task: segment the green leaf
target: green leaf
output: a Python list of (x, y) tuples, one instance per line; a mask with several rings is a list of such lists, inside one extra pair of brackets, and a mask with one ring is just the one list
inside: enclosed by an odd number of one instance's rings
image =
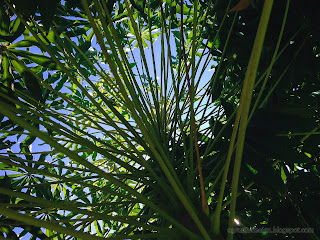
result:
[(22, 24), (19, 18), (17, 18), (10, 22), (11, 33), (16, 33), (18, 30), (20, 26), (21, 24), (22, 26)]
[[(2, 58), (2, 62), (3, 76), (3, 80), (7, 80), (12, 79), (12, 76), (11, 76), (9, 68), (10, 66), (9, 58), (5, 55), (3, 55)], [(4, 84), (7, 85), (5, 86), (9, 87), (8, 82)]]
[(41, 87), (38, 81), (35, 76), (31, 73), (27, 71), (23, 72), (23, 75), (22, 75), (25, 82), (25, 84), (28, 90), (30, 91), (33, 98), (41, 102), (42, 100), (43, 102), (42, 92)]
[(234, 108), (232, 104), (228, 102), (223, 98), (222, 100), (221, 98), (221, 104), (224, 109), (227, 119), (229, 119), (233, 113), (234, 112)]
[(27, 68), (26, 68), (22, 65), (16, 61), (14, 60), (11, 61), (11, 62), (17, 72), (21, 75), (25, 72), (28, 71)]
[[(10, 177), (7, 176), (6, 171), (5, 174), (0, 180), (0, 186), (6, 189), (7, 189), (11, 190), (12, 188), (11, 180)], [(10, 201), (10, 196), (2, 194), (0, 194), (0, 203), (9, 203)]]
[[(8, 11), (5, 9), (4, 4), (0, 4), (0, 35), (6, 36), (8, 36), (10, 33), (9, 29), (10, 23), (10, 17), (8, 15)], [(1, 36), (0, 37), (1, 39)]]
[(31, 15), (34, 15), (36, 11), (38, 6), (37, 2), (39, 1), (35, 0), (30, 0), (26, 1), (22, 0), (12, 0), (16, 7), (22, 15), (28, 19)]
[(213, 83), (211, 88), (212, 90), (211, 94), (212, 98), (212, 102), (216, 101), (220, 96), (221, 94), (222, 88), (223, 90), (222, 85), (222, 83), (220, 79), (218, 77), (214, 83)]
[(28, 52), (21, 50), (15, 49), (11, 49), (9, 50), (19, 56), (25, 57), (25, 58), (30, 60), (33, 62), (38, 64), (42, 66), (53, 70), (54, 69), (60, 69), (57, 65), (51, 58), (38, 54)]
[(44, 1), (39, 1), (38, 4), (39, 11), (41, 15), (41, 19), (46, 27), (50, 27), (52, 24), (53, 18), (57, 9), (58, 3), (58, 1), (54, 0), (48, 0)]

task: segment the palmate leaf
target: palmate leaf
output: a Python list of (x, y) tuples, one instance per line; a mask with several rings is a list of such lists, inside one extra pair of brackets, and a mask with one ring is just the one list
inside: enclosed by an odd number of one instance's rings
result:
[[(291, 66), (285, 62), (278, 63), (279, 56), (288, 50), (292, 36), (284, 36), (284, 45), (277, 50), (274, 45), (282, 43), (281, 37), (270, 47), (268, 41), (252, 54), (262, 51), (263, 66), (257, 68), (256, 86), (248, 87), (244, 71), (258, 65), (248, 63), (261, 9), (254, 14), (244, 12), (227, 16), (226, 12), (234, 2), (187, 3), (167, 0), (161, 4), (157, 1), (87, 1), (83, 0), (79, 5), (74, 0), (59, 4), (59, 16), (54, 17), (56, 28), (42, 29), (40, 16), (30, 19), (9, 1), (6, 5), (31, 35), (3, 49), (1, 74), (5, 79), (12, 78), (14, 83), (10, 93), (1, 91), (0, 112), (4, 117), (1, 123), (2, 142), (9, 143), (0, 153), (0, 169), (14, 171), (9, 175), (12, 188), (0, 187), (0, 194), (10, 198), (0, 209), (0, 214), (10, 221), (6, 238), (18, 223), (25, 225), (23, 234), (28, 232), (35, 237), (55, 239), (194, 239), (232, 239), (232, 234), (227, 235), (227, 227), (231, 228), (236, 217), (247, 227), (272, 225), (284, 205), (290, 205), (287, 209), (298, 209), (297, 214), (292, 214), (292, 222), (303, 222), (303, 227), (314, 227), (318, 220), (305, 205), (301, 205), (308, 217), (303, 216), (298, 208), (301, 198), (308, 202), (308, 196), (318, 197), (314, 186), (310, 186), (312, 193), (306, 193), (303, 187), (294, 188), (295, 178), (302, 178), (304, 170), (314, 174), (305, 184), (318, 179), (316, 160), (319, 153), (317, 138), (317, 107), (313, 105), (312, 111), (303, 111), (317, 96), (298, 95), (305, 85), (283, 82), (280, 90), (275, 88)], [(249, 110), (250, 102), (245, 97), (252, 94), (254, 109), (269, 106), (272, 112), (280, 99), (285, 99), (290, 106), (266, 117), (259, 118), (259, 111)], [(234, 162), (232, 141), (237, 149), (237, 163), (243, 143), (243, 163), (239, 179), (230, 175)], [(291, 114), (299, 98), (301, 110), (292, 114), (296, 117), (289, 125), (285, 114)], [(217, 65), (215, 72), (206, 72), (207, 66)], [(242, 121), (239, 135), (236, 139), (238, 120)], [(282, 144), (283, 152), (279, 152), (280, 145), (273, 147), (274, 142)], [(64, 13), (71, 18), (67, 21), (60, 18)], [(246, 139), (242, 126), (249, 127)], [(24, 49), (35, 45), (41, 52), (33, 52), (34, 48)], [(317, 237), (315, 233), (307, 235), (313, 240)], [(293, 55), (299, 56), (300, 44)], [(251, 234), (241, 234), (238, 238), (247, 237)], [(281, 20), (286, 26), (282, 10)], [(206, 28), (210, 28), (210, 34), (205, 34)], [(253, 120), (246, 124), (247, 116)], [(314, 78), (308, 80), (311, 87)], [(234, 204), (238, 197), (238, 209)], [(241, 168), (236, 165), (235, 173)], [(71, 27), (70, 32), (62, 33)], [(265, 134), (262, 138), (257, 132)], [(203, 202), (209, 206), (204, 208)]]
[[(14, 99), (16, 97), (10, 93), (12, 89), (16, 88), (32, 97), (37, 101), (42, 101), (49, 97), (50, 91), (42, 88), (39, 82), (33, 74), (35, 73), (40, 75), (48, 69), (55, 70), (59, 69), (55, 63), (49, 58), (43, 55), (44, 54), (33, 53), (29, 51), (29, 47), (41, 47), (34, 36), (28, 36), (27, 30), (24, 34), (24, 39), (8, 45), (6, 44), (2, 46), (2, 66), (4, 77), (4, 81), (1, 82), (4, 86), (1, 90), (9, 97)], [(10, 24), (10, 33), (14, 34), (15, 38), (19, 37), (26, 27), (21, 23), (19, 18), (14, 18)], [(38, 34), (42, 41), (45, 41), (47, 44), (55, 42), (55, 36), (53, 31), (50, 31), (45, 34)], [(26, 62), (36, 64), (38, 65), (32, 69), (33, 75), (22, 65)], [(0, 97), (5, 101), (12, 104), (12, 100)], [(22, 25), (23, 30), (21, 33), (20, 29)], [(4, 38), (6, 41), (12, 41), (8, 39)], [(23, 59), (24, 63), (19, 62)]]

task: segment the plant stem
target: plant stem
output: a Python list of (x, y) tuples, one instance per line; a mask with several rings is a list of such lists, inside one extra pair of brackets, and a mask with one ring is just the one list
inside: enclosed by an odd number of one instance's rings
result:
[[(256, 75), (261, 54), (264, 40), (270, 16), (273, 3), (273, 0), (265, 0), (263, 9), (254, 44), (249, 62), (247, 71), (245, 77), (243, 89), (240, 103), (241, 111), (240, 128), (239, 126), (238, 138), (233, 175), (232, 182), (232, 188), (230, 208), (229, 225), (229, 229), (232, 229), (234, 227), (234, 223), (236, 203), (237, 192), (241, 163), (246, 131), (248, 117), (250, 106)], [(233, 234), (229, 232), (227, 240), (233, 240)]]
[[(181, 38), (183, 50), (182, 52), (183, 54), (184, 62), (186, 70), (186, 75), (188, 87), (189, 91), (188, 91), (190, 99), (191, 108), (191, 120), (193, 129), (195, 146), (199, 175), (201, 194), (202, 207), (202, 211), (208, 216), (209, 214), (209, 210), (205, 192), (203, 180), (202, 169), (200, 159), (199, 149), (197, 135), (193, 105), (193, 100), (192, 87), (189, 76), (188, 72), (187, 60), (184, 41), (183, 30), (183, 1), (181, 1), (181, 33), (182, 37)], [(194, 15), (196, 15), (196, 7), (195, 8)], [(195, 53), (191, 56), (195, 57)], [(192, 72), (192, 76), (194, 79), (194, 75)], [(194, 16), (194, 19), (196, 19), (196, 16)], [(192, 70), (195, 71), (195, 69)], [(194, 47), (193, 50), (194, 52)]]

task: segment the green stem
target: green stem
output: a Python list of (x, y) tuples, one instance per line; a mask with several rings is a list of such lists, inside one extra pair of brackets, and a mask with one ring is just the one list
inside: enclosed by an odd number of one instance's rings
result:
[[(237, 193), (239, 177), (243, 150), (247, 123), (251, 100), (256, 76), (265, 36), (273, 4), (273, 0), (265, 0), (263, 9), (254, 44), (249, 62), (248, 67), (246, 74), (241, 98), (243, 98), (241, 103), (239, 104), (243, 105), (241, 111), (241, 115), (237, 146), (235, 160), (233, 176), (232, 181), (232, 188), (230, 209), (229, 224), (229, 228), (234, 228), (234, 223)], [(229, 233), (227, 239), (228, 240), (233, 240), (233, 234)]]
[[(194, 141), (196, 153), (197, 163), (199, 175), (201, 194), (202, 211), (207, 215), (209, 215), (209, 210), (207, 201), (203, 182), (202, 169), (200, 159), (199, 148), (198, 144), (196, 126), (195, 122), (194, 105), (194, 73), (195, 69), (194, 68), (195, 48), (194, 44), (195, 40), (195, 30), (196, 26), (195, 22), (196, 18), (196, 11), (197, 1), (195, 2), (194, 21), (193, 23), (194, 27), (193, 31), (192, 57), (192, 64), (191, 62), (193, 69), (191, 78), (191, 82), (189, 76), (189, 69), (188, 71), (186, 52), (185, 48), (183, 30), (183, 10), (181, 9), (181, 33), (182, 37), (181, 38), (183, 50), (182, 50), (184, 62), (186, 70), (186, 75), (188, 87), (189, 90), (188, 93), (190, 97), (190, 107), (191, 117), (190, 126), (193, 130), (194, 137)], [(190, 165), (193, 161), (193, 150), (192, 152), (193, 146), (192, 137), (190, 137)], [(181, 8), (184, 8), (183, 7), (183, 3), (181, 0)]]

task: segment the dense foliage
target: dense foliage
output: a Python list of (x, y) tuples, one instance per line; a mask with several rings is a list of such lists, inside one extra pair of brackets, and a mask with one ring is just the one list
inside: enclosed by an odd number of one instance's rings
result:
[[(296, 0), (274, 1), (262, 48), (253, 91), (247, 89), (245, 79), (253, 66), (249, 60), (256, 53), (251, 49), (257, 40), (257, 31), (264, 7), (272, 0), (253, 0), (247, 9), (237, 12), (227, 12), (238, 2), (232, 0), (192, 1), (82, 0), (49, 1), (27, 0), (7, 0), (0, 4), (0, 187), (0, 237), (19, 239), (24, 236), (33, 239), (295, 239), (319, 239), (320, 211), (319, 147), (320, 45), (318, 3), (312, 0), (304, 4)], [(303, 228), (311, 230), (307, 233), (269, 232), (228, 234), (235, 221), (246, 228)], [(248, 124), (246, 124), (245, 106), (250, 107)], [(236, 167), (238, 151), (240, 156), (241, 168)], [(235, 212), (230, 206), (235, 198), (237, 202)], [(246, 129), (245, 137), (241, 133), (241, 123)], [(252, 94), (252, 100), (246, 101), (245, 97)], [(240, 169), (239, 180), (234, 174)]]

